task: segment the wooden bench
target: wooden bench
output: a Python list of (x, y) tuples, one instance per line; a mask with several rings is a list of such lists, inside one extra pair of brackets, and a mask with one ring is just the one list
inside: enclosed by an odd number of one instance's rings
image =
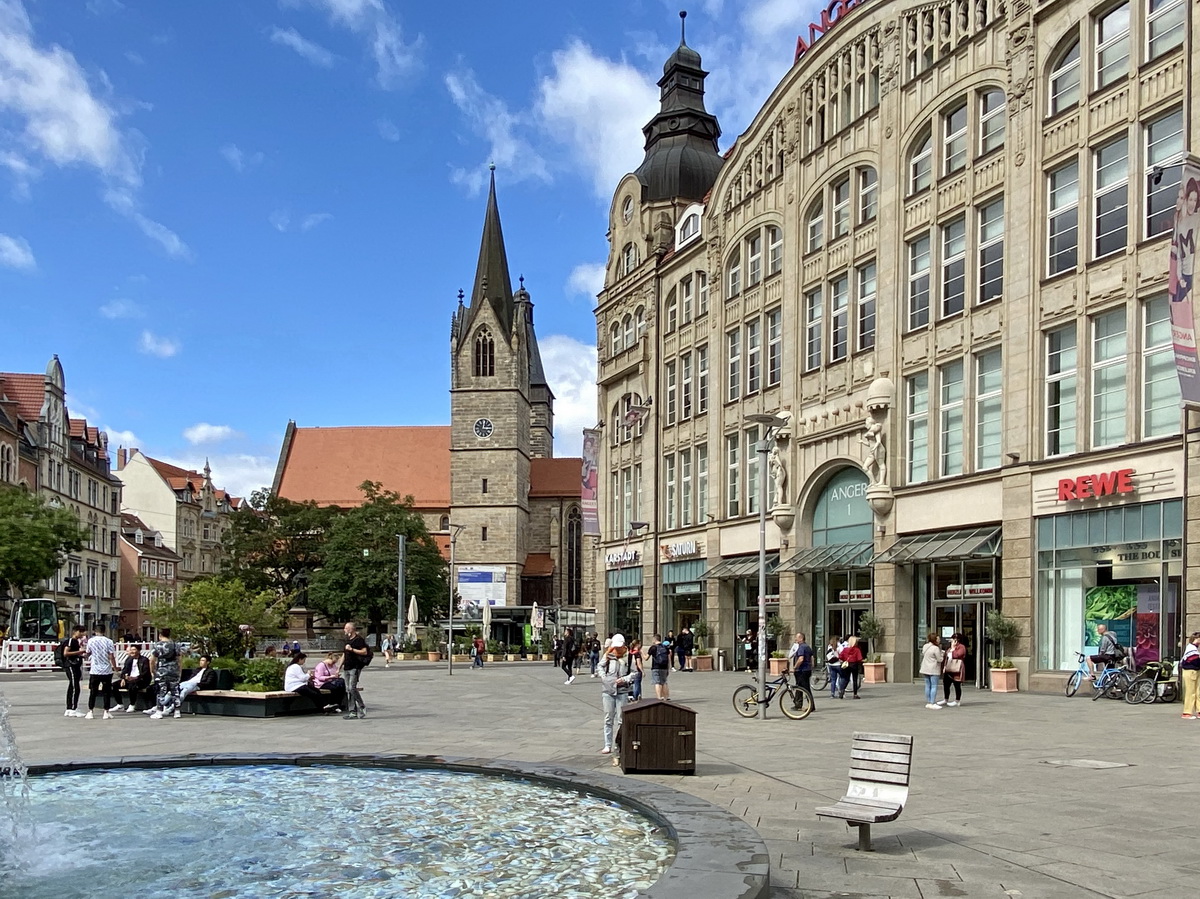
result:
[[(184, 709), (194, 714), (260, 718), (323, 712), (325, 706), (306, 696), (286, 691), (252, 692), (225, 690), (202, 690), (193, 692), (184, 699)], [(322, 690), (322, 694), (332, 702), (332, 691)]]
[(858, 850), (873, 851), (870, 828), (872, 824), (894, 821), (900, 816), (908, 798), (913, 744), (913, 737), (908, 735), (867, 733), (855, 733), (851, 750), (851, 763), (847, 793), (834, 805), (815, 809), (819, 818), (840, 819), (859, 829)]

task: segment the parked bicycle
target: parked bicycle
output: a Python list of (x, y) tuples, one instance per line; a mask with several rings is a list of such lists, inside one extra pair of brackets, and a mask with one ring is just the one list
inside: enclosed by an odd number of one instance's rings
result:
[[(776, 679), (766, 683), (762, 702), (769, 705), (778, 692), (780, 710), (785, 716), (794, 720), (802, 720), (812, 713), (814, 705), (812, 696), (809, 692), (791, 684), (786, 672)], [(732, 699), (735, 710), (743, 717), (752, 718), (757, 716), (760, 702), (760, 691), (755, 677), (756, 684), (744, 684), (735, 689)]]
[(1161, 702), (1173, 702), (1178, 696), (1178, 685), (1175, 677), (1173, 661), (1166, 659), (1147, 663), (1134, 679), (1125, 694), (1125, 701), (1131, 704)]
[(817, 665), (814, 661), (814, 666), (812, 670), (811, 685), (814, 690), (818, 691), (822, 691), (828, 686), (830, 675), (830, 669), (828, 665), (823, 663)]
[[(1124, 697), (1134, 678), (1133, 674), (1128, 668), (1128, 660), (1112, 665), (1106, 665), (1103, 669), (1092, 681), (1093, 692), (1092, 697), (1093, 701), (1105, 695), (1111, 699), (1120, 699)], [(1087, 656), (1080, 652), (1075, 652), (1080, 664), (1068, 680), (1065, 690), (1067, 697), (1074, 696), (1084, 680), (1088, 679)]]

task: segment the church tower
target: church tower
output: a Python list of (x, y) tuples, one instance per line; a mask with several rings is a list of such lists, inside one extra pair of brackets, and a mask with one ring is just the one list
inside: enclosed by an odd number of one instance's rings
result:
[(504, 596), (507, 606), (521, 604), (520, 585), (529, 545), (529, 507), (530, 459), (552, 454), (553, 395), (547, 384), (533, 327), (533, 305), (523, 284), (513, 293), (498, 208), (493, 166), (475, 279), (468, 305), (464, 305), (461, 291), (451, 326), (451, 523), (465, 526), (456, 543), (456, 563), (482, 567), (471, 577), (490, 580), (492, 596)]

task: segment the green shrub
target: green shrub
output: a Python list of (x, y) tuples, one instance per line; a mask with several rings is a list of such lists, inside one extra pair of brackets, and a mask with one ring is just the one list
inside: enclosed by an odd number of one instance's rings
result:
[(285, 666), (281, 660), (264, 657), (258, 657), (253, 659), (244, 660), (239, 673), (239, 678), (243, 684), (252, 684), (262, 685), (261, 690), (272, 691), (278, 691), (283, 689), (283, 681)]

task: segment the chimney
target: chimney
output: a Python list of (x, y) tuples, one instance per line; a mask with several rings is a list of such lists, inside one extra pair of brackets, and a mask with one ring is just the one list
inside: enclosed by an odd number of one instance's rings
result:
[(125, 467), (127, 460), (127, 452), (124, 447), (119, 447), (117, 453), (117, 463), (116, 467), (119, 472)]

